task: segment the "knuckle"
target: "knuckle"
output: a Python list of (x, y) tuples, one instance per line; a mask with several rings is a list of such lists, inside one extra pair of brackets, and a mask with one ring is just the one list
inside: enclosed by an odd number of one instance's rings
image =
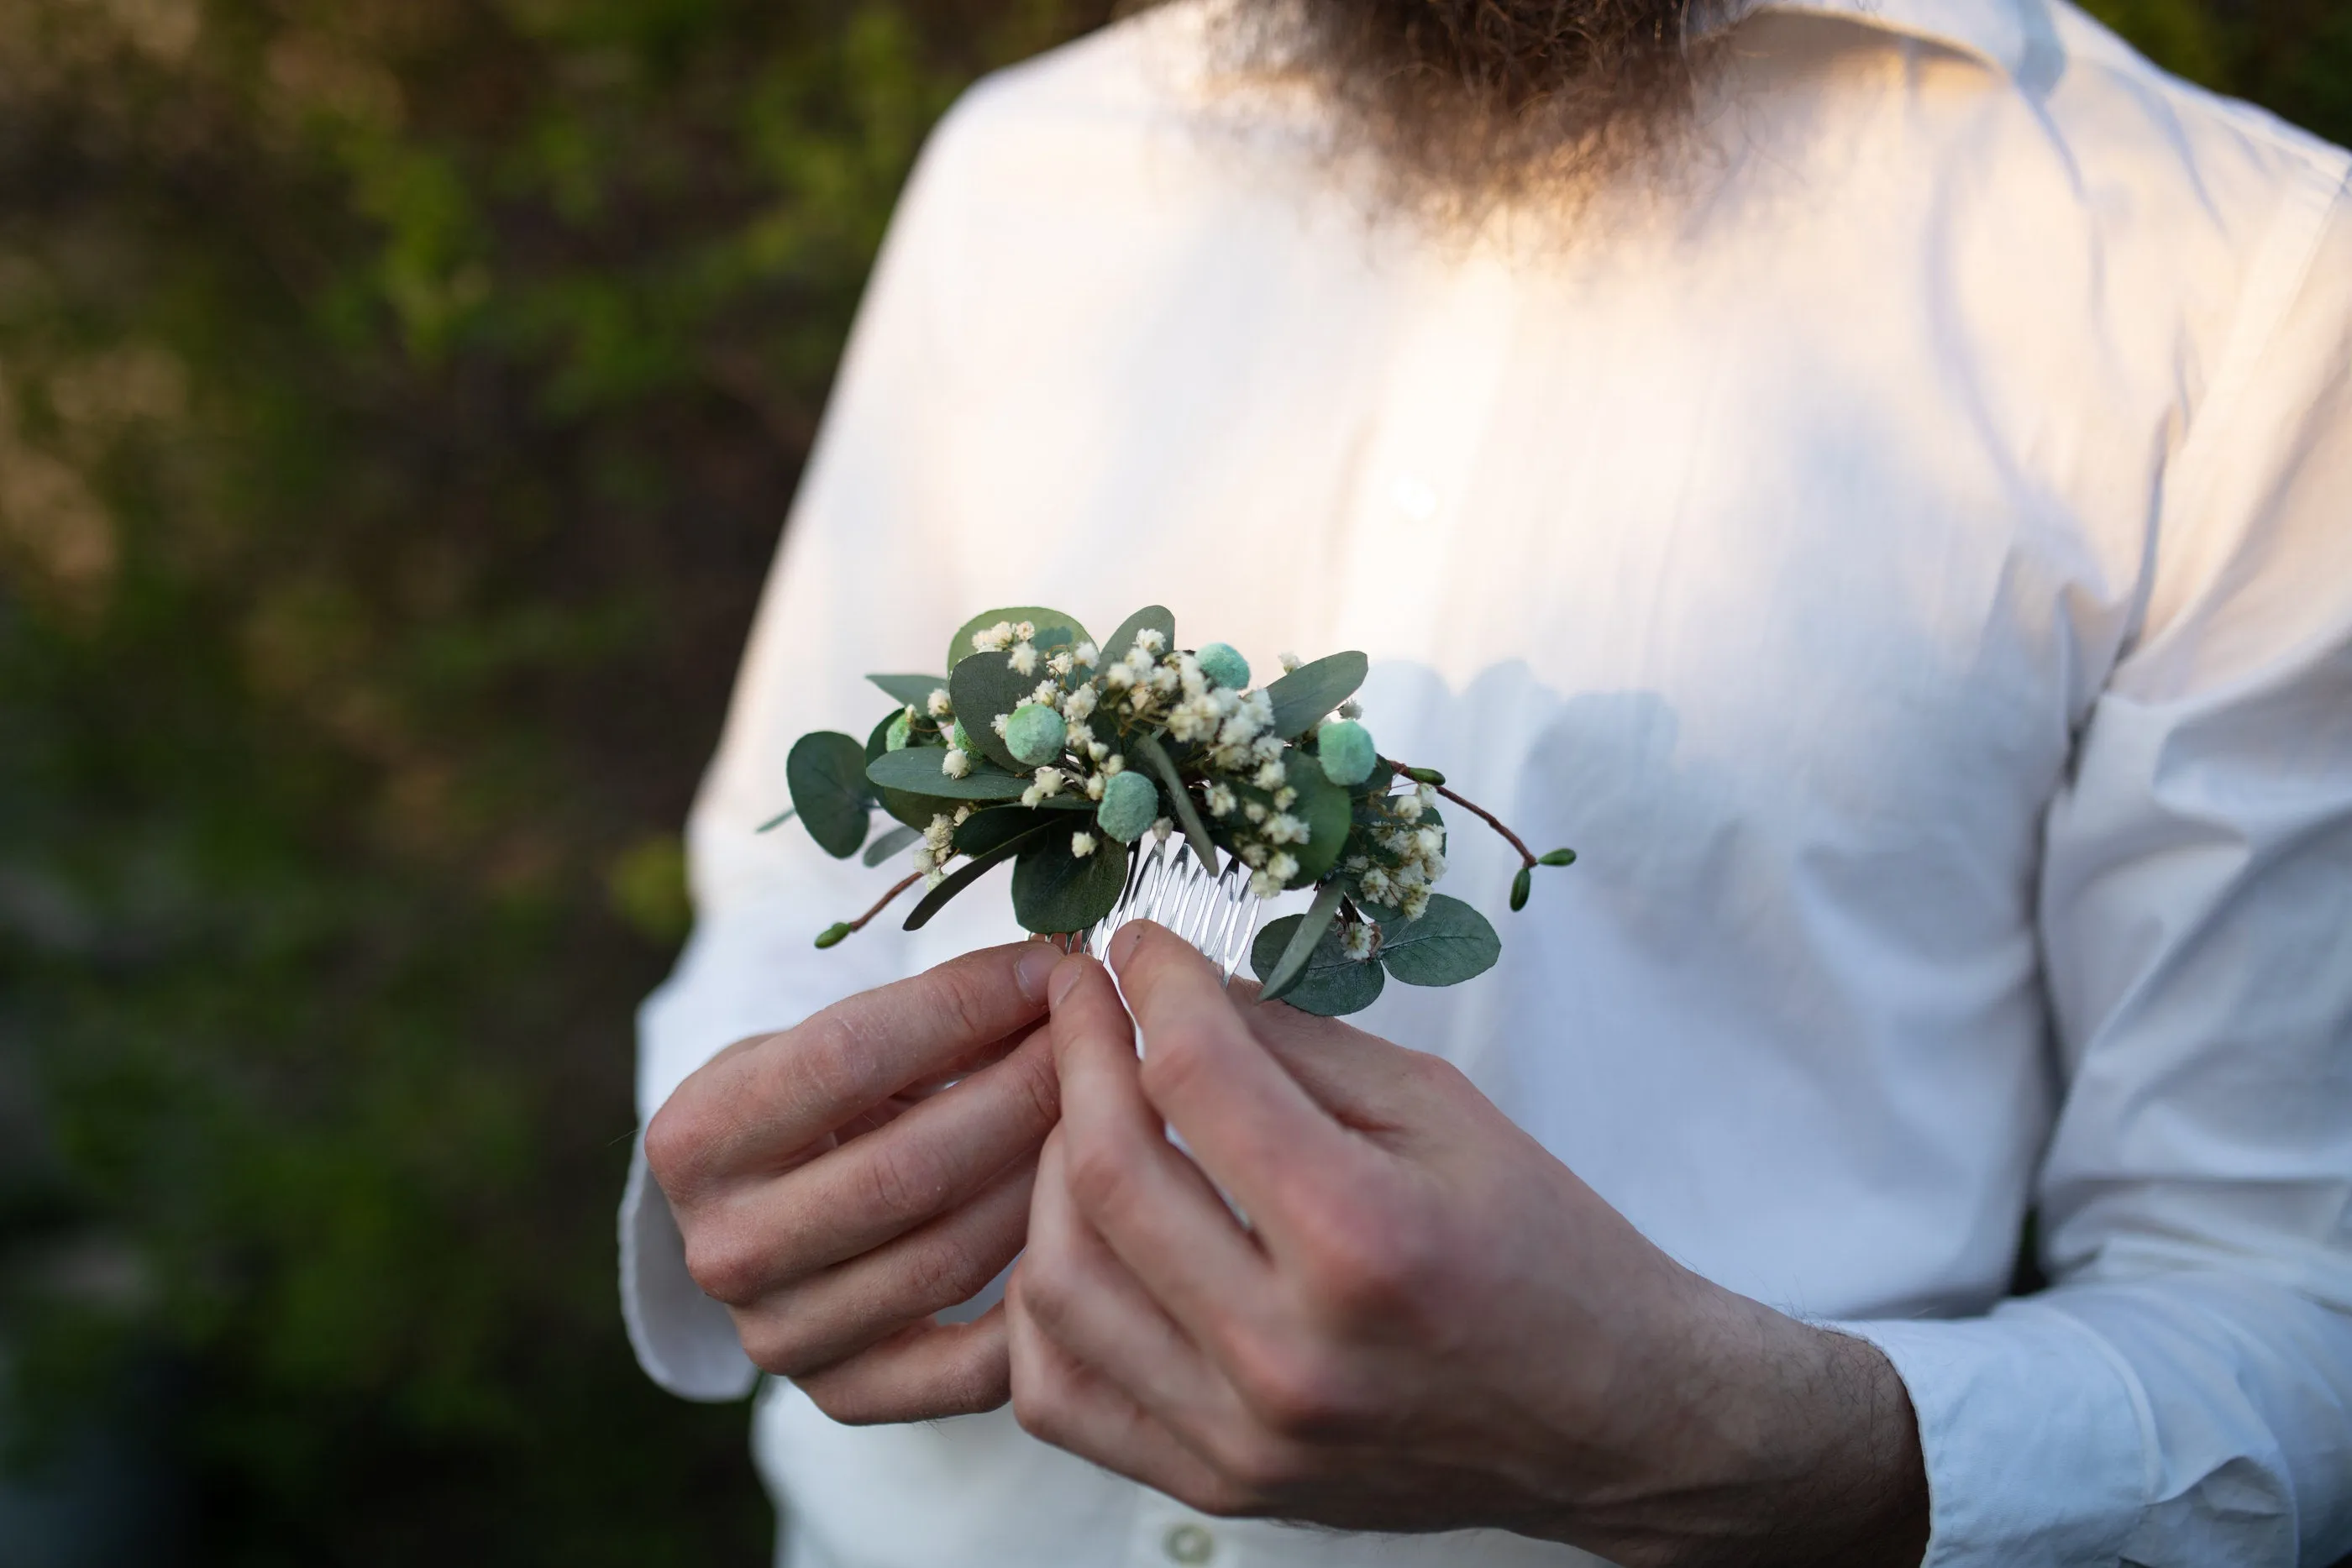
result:
[(729, 1306), (744, 1306), (760, 1295), (764, 1282), (759, 1255), (745, 1245), (730, 1228), (707, 1223), (696, 1225), (685, 1238), (686, 1266), (690, 1278), (704, 1293)]
[(994, 1277), (996, 1267), (962, 1238), (950, 1233), (940, 1233), (916, 1249), (908, 1260), (911, 1293), (929, 1312), (953, 1305), (972, 1297)]
[(881, 1219), (904, 1225), (928, 1217), (939, 1208), (948, 1193), (949, 1180), (937, 1155), (918, 1142), (902, 1137), (867, 1140), (861, 1153), (860, 1174), (866, 1202)]
[(941, 966), (926, 977), (928, 994), (924, 1002), (936, 1015), (941, 1033), (982, 1044), (1003, 1032), (995, 1025), (1005, 1010), (996, 1004), (1000, 982), (992, 980), (992, 968), (983, 962), (984, 955), (971, 955)]
[(1297, 1463), (1291, 1441), (1344, 1434), (1355, 1425), (1364, 1407), (1359, 1380), (1340, 1355), (1311, 1344), (1259, 1345), (1247, 1352), (1234, 1371), (1234, 1387), (1258, 1425), (1237, 1433), (1238, 1449), (1225, 1456), (1222, 1468), (1255, 1487), (1267, 1487), (1287, 1479), (1287, 1472), (1271, 1476), (1264, 1467), (1278, 1459), (1284, 1466)]
[(1211, 1437), (1210, 1456), (1223, 1495), (1215, 1500), (1219, 1507), (1203, 1507), (1203, 1511), (1232, 1516), (1263, 1511), (1269, 1501), (1297, 1489), (1306, 1478), (1300, 1450), (1284, 1436), (1267, 1428), (1235, 1423)]
[(1139, 1079), (1147, 1098), (1159, 1104), (1183, 1098), (1213, 1070), (1212, 1052), (1204, 1047), (1201, 1029), (1196, 1025), (1180, 1024), (1152, 1032), (1139, 1071)]
[(1351, 1197), (1334, 1202), (1321, 1222), (1306, 1229), (1309, 1239), (1304, 1256), (1306, 1281), (1314, 1301), (1344, 1322), (1370, 1319), (1391, 1320), (1419, 1301), (1440, 1269), (1438, 1232), (1408, 1205), (1368, 1205)]
[(799, 1379), (821, 1371), (824, 1364), (806, 1332), (788, 1319), (763, 1316), (752, 1320), (738, 1314), (738, 1334), (746, 1356), (763, 1371), (775, 1375)]
[(700, 1176), (706, 1152), (716, 1135), (709, 1118), (696, 1099), (682, 1092), (674, 1095), (657, 1111), (644, 1131), (644, 1149), (649, 1172), (666, 1195), (675, 1198), (692, 1190)]
[(872, 1082), (867, 1062), (875, 1059), (853, 1000), (826, 1009), (786, 1035), (790, 1070), (799, 1099), (829, 1119), (865, 1108), (881, 1096)]

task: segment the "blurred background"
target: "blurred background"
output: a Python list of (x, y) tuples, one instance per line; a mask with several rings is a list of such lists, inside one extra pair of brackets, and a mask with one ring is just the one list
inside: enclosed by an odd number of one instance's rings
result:
[[(678, 832), (868, 259), (924, 130), (972, 76), (1100, 22), (1108, 0), (0, 0), (0, 1568), (277, 1563), (757, 1564), (771, 1530), (746, 1458), (746, 1413), (670, 1401), (635, 1373), (616, 1316), (612, 1218), (631, 1138), (631, 1016), (687, 928)], [(2106, 0), (2091, 6), (2170, 68), (2352, 141), (2352, 7), (2338, 0)]]

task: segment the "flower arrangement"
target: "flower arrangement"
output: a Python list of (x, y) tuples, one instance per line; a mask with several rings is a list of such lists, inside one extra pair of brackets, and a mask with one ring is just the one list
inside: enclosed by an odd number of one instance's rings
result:
[[(909, 850), (914, 869), (862, 916), (827, 927), (815, 943), (828, 948), (866, 925), (918, 882), (926, 889), (904, 924), (915, 930), (999, 862), (1013, 861), (1013, 909), (1024, 929), (1047, 935), (1084, 931), (1111, 911), (1126, 883), (1129, 845), (1180, 831), (1211, 875), (1229, 855), (1249, 867), (1249, 890), (1262, 899), (1312, 887), (1311, 909), (1267, 926), (1251, 949), (1263, 996), (1328, 1016), (1357, 1011), (1377, 998), (1388, 975), (1411, 985), (1450, 985), (1481, 973), (1499, 956), (1499, 938), (1475, 907), (1433, 891), (1446, 866), (1443, 799), (1484, 820), (1521, 855), (1509, 907), (1525, 907), (1536, 867), (1571, 864), (1572, 850), (1536, 854), (1496, 817), (1448, 789), (1441, 772), (1381, 757), (1352, 698), (1368, 669), (1364, 654), (1349, 651), (1306, 664), (1286, 655), (1281, 677), (1255, 689), (1244, 657), (1223, 643), (1179, 649), (1171, 613), (1155, 605), (1131, 615), (1100, 645), (1073, 616), (1038, 606), (990, 610), (960, 628), (950, 643), (949, 675), (878, 674), (868, 677), (898, 704), (863, 741), (831, 730), (802, 736), (786, 758), (792, 807), (760, 831), (797, 817), (822, 849), (840, 859), (862, 852), (869, 866)], [(866, 842), (876, 806), (898, 824)]]

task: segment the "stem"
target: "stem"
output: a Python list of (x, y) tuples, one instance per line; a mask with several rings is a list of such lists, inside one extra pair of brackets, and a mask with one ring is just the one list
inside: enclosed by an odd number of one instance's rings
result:
[[(1494, 814), (1444, 785), (1431, 786), (1440, 795), (1471, 811), (1483, 820), (1520, 853), (1527, 867), (1532, 868), (1538, 864), (1538, 860), (1520, 838)], [(1383, 758), (1382, 761), (1400, 773), (1403, 773), (1406, 765)]]
[(846, 923), (847, 932), (853, 934), (861, 929), (880, 914), (899, 895), (924, 877), (922, 873), (912, 873), (895, 884), (871, 907), (856, 920)]

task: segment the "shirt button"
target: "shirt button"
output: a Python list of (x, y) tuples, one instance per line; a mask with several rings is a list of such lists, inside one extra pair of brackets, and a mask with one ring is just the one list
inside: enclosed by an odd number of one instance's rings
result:
[(1170, 1526), (1162, 1539), (1163, 1554), (1172, 1563), (1189, 1565), (1208, 1564), (1215, 1555), (1216, 1544), (1214, 1538), (1208, 1530), (1196, 1523), (1183, 1522)]

